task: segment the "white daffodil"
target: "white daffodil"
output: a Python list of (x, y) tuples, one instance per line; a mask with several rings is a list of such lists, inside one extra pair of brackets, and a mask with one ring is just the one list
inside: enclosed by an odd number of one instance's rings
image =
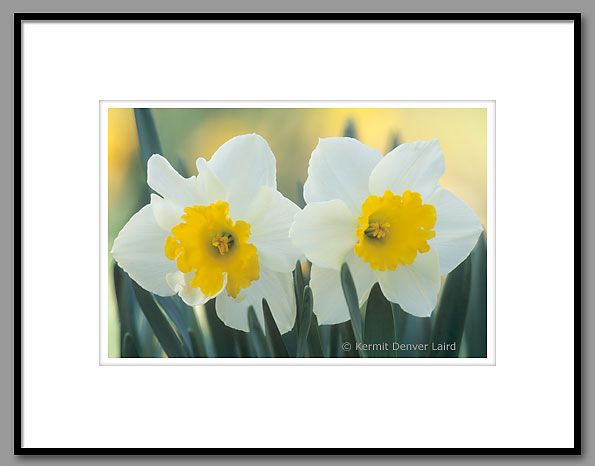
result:
[(117, 262), (140, 286), (157, 295), (166, 296), (178, 294), (189, 305), (200, 305), (215, 297), (217, 315), (227, 326), (248, 332), (247, 308), (252, 305), (264, 330), (262, 299), (266, 298), (280, 332), (285, 333), (293, 327), (296, 313), (292, 274), (298, 255), (288, 236), (289, 225), (299, 208), (276, 190), (276, 160), (266, 141), (256, 134), (235, 137), (221, 146), (208, 162), (200, 157), (196, 162), (199, 175), (185, 178), (176, 172), (164, 157), (155, 153), (148, 161), (148, 185), (160, 195), (152, 194), (151, 201), (132, 217), (114, 241), (112, 254)]
[(310, 159), (307, 181), (304, 186), (304, 198), (308, 205), (297, 213), (289, 235), (312, 263), (311, 283), (314, 299), (314, 309), (320, 324), (334, 324), (349, 320), (349, 314), (343, 294), (340, 277), (340, 267), (347, 262), (362, 306), (365, 302), (373, 285), (378, 282), (384, 295), (389, 301), (397, 303), (408, 313), (421, 317), (429, 317), (436, 304), (442, 276), (449, 273), (468, 256), (483, 229), (475, 213), (462, 201), (449, 191), (439, 187), (438, 181), (446, 166), (437, 140), (402, 144), (382, 158), (381, 153), (352, 138), (329, 138), (320, 140)]

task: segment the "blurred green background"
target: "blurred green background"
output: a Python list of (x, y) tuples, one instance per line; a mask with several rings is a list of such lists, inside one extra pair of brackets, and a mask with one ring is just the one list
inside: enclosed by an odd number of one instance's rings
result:
[[(440, 181), (441, 185), (452, 191), (472, 208), (485, 226), (487, 215), (486, 183), (487, 169), (487, 110), (483, 108), (338, 109), (334, 108), (195, 109), (159, 108), (152, 110), (165, 157), (185, 176), (196, 175), (195, 159), (201, 156), (208, 160), (221, 145), (234, 136), (256, 132), (267, 140), (277, 160), (277, 179), (279, 191), (296, 203), (300, 201), (299, 187), (306, 181), (309, 156), (316, 146), (319, 138), (350, 135), (385, 154), (396, 144), (438, 138), (446, 160), (446, 171)], [(131, 216), (141, 207), (146, 172), (141, 164), (140, 149), (133, 108), (109, 108), (108, 113), (108, 201), (109, 210), (108, 231), (109, 251), (115, 237)], [(113, 275), (109, 273), (108, 326), (108, 357), (120, 357), (119, 321), (113, 288)], [(110, 255), (110, 269), (113, 262)]]

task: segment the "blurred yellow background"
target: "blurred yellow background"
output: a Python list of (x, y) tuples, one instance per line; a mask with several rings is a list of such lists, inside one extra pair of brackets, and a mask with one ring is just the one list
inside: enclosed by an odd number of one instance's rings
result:
[[(303, 185), (307, 175), (308, 159), (321, 137), (343, 136), (348, 127), (361, 142), (385, 154), (393, 147), (395, 140), (400, 143), (438, 138), (446, 160), (446, 170), (439, 183), (466, 202), (486, 226), (487, 210), (486, 182), (487, 172), (487, 110), (483, 108), (423, 108), (383, 109), (288, 108), (242, 109), (152, 109), (165, 157), (175, 166), (178, 160), (189, 175), (196, 175), (195, 161), (198, 156), (209, 159), (219, 146), (234, 136), (255, 132), (266, 139), (277, 159), (277, 174), (278, 190), (295, 202), (299, 201), (298, 184)], [(108, 113), (108, 157), (109, 249), (118, 232), (139, 207), (141, 187), (145, 181), (140, 160), (140, 151), (133, 108), (109, 108)], [(112, 287), (110, 284), (109, 315), (109, 352), (111, 357), (119, 355), (118, 321)]]

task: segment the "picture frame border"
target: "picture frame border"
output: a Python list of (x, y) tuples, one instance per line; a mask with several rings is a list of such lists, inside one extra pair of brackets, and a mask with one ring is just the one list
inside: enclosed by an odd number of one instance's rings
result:
[[(223, 455), (227, 456), (268, 455), (425, 455), (429, 456), (446, 455), (580, 455), (582, 434), (581, 371), (582, 366), (581, 357), (582, 340), (581, 323), (581, 271), (582, 267), (581, 244), (581, 142), (581, 13), (576, 13), (141, 13), (14, 13), (14, 20), (14, 248), (15, 252), (14, 357), (14, 455)], [(276, 22), (311, 22), (370, 21), (385, 22), (408, 21), (459, 21), (470, 22), (491, 21), (572, 21), (574, 25), (574, 176), (575, 181), (574, 202), (574, 362), (574, 446), (570, 448), (332, 448), (126, 448), (35, 448), (22, 446), (22, 218), (22, 42), (22, 25), (24, 21), (212, 21), (239, 22), (255, 21)]]

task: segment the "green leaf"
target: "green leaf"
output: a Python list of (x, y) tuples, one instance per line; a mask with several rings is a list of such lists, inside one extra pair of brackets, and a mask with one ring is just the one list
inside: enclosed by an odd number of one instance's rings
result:
[(282, 338), (289, 355), (294, 358), (297, 351), (297, 329), (298, 325), (297, 320), (291, 330), (282, 335)]
[(114, 264), (113, 276), (116, 299), (118, 307), (118, 311), (120, 323), (121, 339), (121, 348), (123, 349), (124, 338), (126, 333), (128, 333), (132, 336), (135, 332), (134, 317), (134, 312), (133, 307), (135, 299), (130, 288), (128, 275), (116, 264)]
[(403, 337), (398, 343), (403, 343), (411, 346), (397, 351), (397, 357), (402, 358), (421, 358), (429, 356), (428, 351), (432, 330), (431, 319), (427, 318), (418, 317), (408, 314), (406, 318), (407, 322)]
[(184, 163), (182, 156), (178, 153), (173, 165), (176, 170), (182, 177), (187, 178), (191, 177), (193, 175), (187, 169)]
[(114, 283), (120, 321), (121, 335), (121, 348), (123, 348), (125, 334), (129, 332), (133, 339), (135, 347), (139, 357), (162, 357), (163, 350), (154, 337), (154, 333), (141, 310), (132, 288), (131, 281), (127, 273), (122, 270), (117, 264), (114, 264)]
[(377, 282), (372, 288), (367, 303), (365, 319), (365, 343), (373, 346), (366, 351), (368, 357), (383, 358), (394, 357), (396, 352), (392, 349), (395, 339), (395, 335), (393, 319), (393, 315), (390, 304), (386, 299), (383, 294)]
[[(139, 319), (138, 332), (140, 336), (138, 340), (135, 337), (135, 343), (139, 352), (140, 357), (157, 358), (163, 358), (164, 351), (162, 346), (156, 337), (154, 332), (139, 305), (137, 301), (136, 305), (138, 309)], [(134, 295), (132, 288), (130, 285), (131, 291)], [(135, 301), (136, 303), (136, 296)]]
[(150, 198), (151, 190), (146, 182), (147, 178), (148, 165), (148, 161), (151, 156), (156, 153), (163, 155), (163, 151), (152, 114), (151, 109), (145, 108), (136, 108), (134, 111), (140, 148), (141, 174), (142, 184), (138, 192), (141, 194), (139, 200), (141, 206), (150, 202)]
[(485, 358), (487, 355), (487, 252), (485, 232), (483, 232), (478, 241), (470, 256), (472, 265), (471, 284), (471, 289), (469, 299), (467, 320), (463, 337), (466, 344), (468, 357), (477, 358)]
[(187, 327), (187, 331), (191, 342), (192, 356), (196, 358), (207, 358), (208, 354), (203, 340), (193, 329)]
[(171, 358), (181, 358), (190, 356), (167, 319), (165, 315), (157, 305), (151, 293), (145, 290), (133, 281), (132, 282), (134, 293), (147, 320), (166, 354)]
[(309, 286), (305, 286), (302, 302), (303, 304), (301, 320), (298, 327), (296, 357), (301, 358), (305, 356), (306, 344), (310, 330), (313, 310), (313, 298), (311, 289)]
[(355, 123), (353, 119), (349, 118), (346, 123), (344, 130), (344, 137), (356, 138), (357, 140), (357, 133)]
[(303, 299), (304, 291), (305, 284), (301, 266), (301, 262), (299, 260), (296, 262), (296, 266), (293, 272), (294, 280), (294, 285), (296, 297), (296, 321), (297, 323), (301, 322), (302, 316)]
[(404, 342), (407, 325), (409, 314), (403, 311), (401, 307), (398, 304), (390, 302), (393, 317), (394, 327), (394, 334), (395, 342), (402, 343)]
[[(357, 349), (357, 342), (354, 333), (350, 320), (333, 326), (338, 328), (340, 339), (340, 345), (339, 349), (340, 353), (339, 357), (355, 358), (360, 357), (367, 357), (365, 351)], [(349, 346), (344, 346), (346, 344)]]
[(296, 205), (302, 209), (305, 207), (306, 203), (303, 196), (303, 184), (299, 179), (296, 183), (296, 192), (297, 194)]
[(356, 342), (363, 342), (364, 326), (359, 307), (359, 303), (356, 288), (350, 271), (348, 266), (345, 262), (341, 268), (341, 281), (344, 294), (347, 304), (351, 319), (351, 323), (355, 337)]
[(324, 357), (319, 330), (316, 314), (312, 313), (310, 328), (307, 341), (307, 345), (309, 357), (318, 358)]
[(323, 357), (331, 357), (331, 325), (320, 325), (319, 326), (317, 322), (317, 330), (319, 334), (319, 339), (321, 344)]
[(207, 319), (210, 332), (214, 346), (214, 357), (231, 358), (238, 356), (233, 330), (225, 325), (216, 314), (215, 303), (215, 299), (210, 299), (205, 305), (205, 312)]
[(458, 357), (467, 313), (469, 298), (471, 275), (471, 261), (469, 257), (464, 261), (447, 276), (438, 308), (435, 315), (435, 321), (428, 351), (428, 357), (449, 357), (454, 358)]
[[(200, 323), (195, 312), (194, 308), (188, 305), (177, 295), (171, 297), (179, 306), (183, 313), (185, 325), (192, 342), (192, 333), (194, 333), (194, 337), (202, 348), (200, 357), (209, 357), (207, 339), (203, 331)], [(191, 344), (194, 346), (195, 342)]]
[(247, 332), (237, 330), (233, 331), (235, 341), (236, 343), (239, 357), (246, 358), (250, 358), (257, 357), (253, 349), (252, 345), (249, 341)]
[(398, 133), (397, 134), (396, 132), (392, 134), (390, 139), (388, 152), (389, 152), (397, 147), (400, 143), (400, 139)]
[(121, 358), (138, 358), (139, 356), (137, 349), (132, 336), (130, 333), (126, 332), (123, 339), (121, 353)]
[(154, 154), (158, 154), (163, 155), (163, 151), (151, 110), (148, 108), (136, 108), (134, 111), (141, 152), (141, 157), (146, 170), (148, 159)]
[(288, 358), (289, 356), (287, 349), (271, 312), (267, 301), (263, 298), (262, 302), (264, 315), (267, 340), (272, 357), (284, 358)]
[(185, 309), (182, 308), (183, 302), (176, 300), (177, 296), (173, 296), (165, 297), (154, 295), (154, 298), (157, 303), (168, 316), (175, 326), (177, 331), (186, 347), (186, 348), (190, 349), (192, 345), (187, 328)]
[(341, 346), (342, 341), (341, 337), (339, 323), (334, 325), (330, 325), (329, 338), (329, 346), (330, 350), (329, 353), (329, 357), (333, 358), (344, 357), (344, 351)]
[(270, 357), (270, 355), (267, 342), (261, 326), (259, 322), (254, 309), (252, 305), (248, 309), (248, 320), (250, 332), (250, 340), (255, 353), (257, 357), (261, 358)]

